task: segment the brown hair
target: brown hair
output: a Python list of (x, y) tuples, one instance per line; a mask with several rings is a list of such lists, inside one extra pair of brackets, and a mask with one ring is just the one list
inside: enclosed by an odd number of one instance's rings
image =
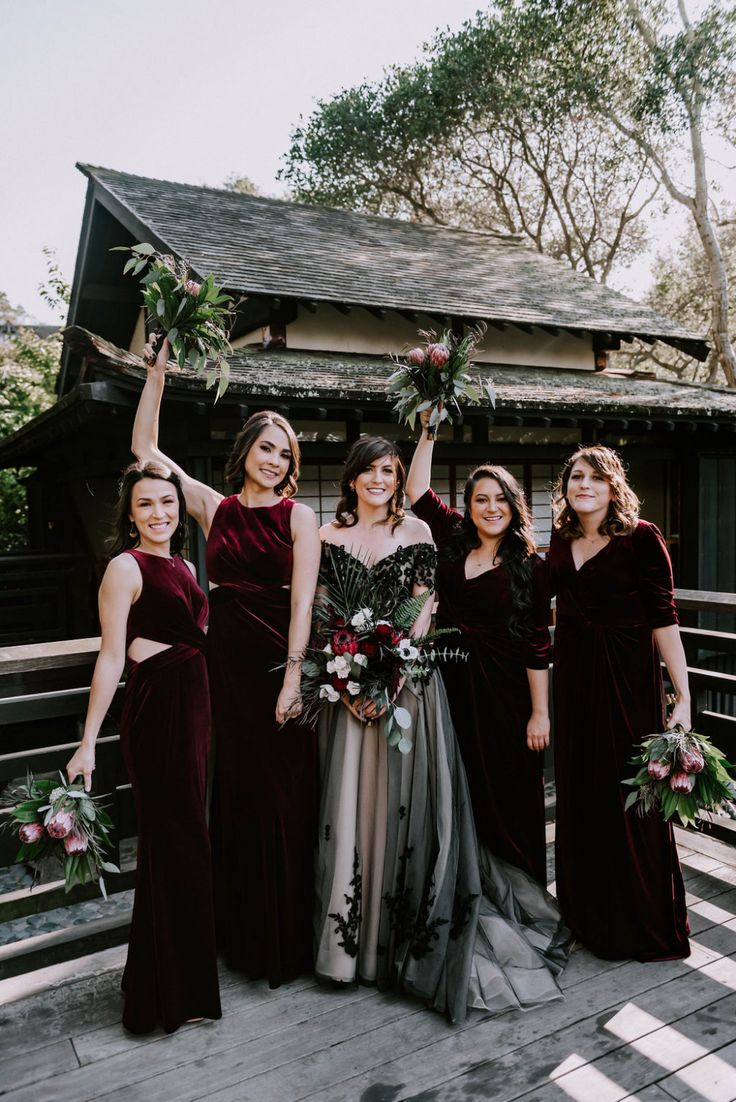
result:
[(390, 457), (394, 462), (396, 478), (396, 485), (394, 493), (387, 507), (386, 522), (390, 522), (392, 530), (404, 520), (404, 490), (406, 478), (405, 468), (399, 450), (395, 444), (381, 437), (365, 436), (358, 439), (351, 447), (346, 458), (340, 484), (341, 496), (336, 508), (336, 522), (338, 527), (351, 527), (357, 523), (358, 498), (352, 484), (359, 475), (376, 460), (385, 457)]
[(123, 471), (119, 485), (119, 495), (114, 514), (114, 532), (110, 542), (110, 555), (113, 557), (130, 548), (136, 547), (140, 541), (138, 533), (130, 535), (131, 523), (130, 517), (133, 487), (142, 480), (148, 478), (169, 482), (175, 487), (179, 506), (179, 523), (170, 543), (171, 554), (180, 554), (186, 542), (188, 530), (186, 518), (188, 513), (180, 480), (177, 474), (163, 464), (153, 461), (142, 461), (130, 465)]
[(566, 461), (553, 489), (554, 526), (562, 538), (571, 540), (583, 535), (577, 514), (567, 501), (567, 493), (570, 476), (574, 465), (582, 459), (607, 481), (611, 488), (612, 494), (607, 515), (599, 527), (600, 534), (610, 536), (631, 534), (638, 522), (640, 501), (628, 483), (624, 464), (617, 452), (603, 445), (590, 445), (579, 449)]
[(258, 438), (267, 425), (273, 425), (283, 430), (287, 437), (291, 454), (291, 458), (286, 476), (275, 488), (275, 493), (287, 498), (296, 494), (301, 460), (301, 453), (295, 432), (286, 418), (274, 411), (267, 410), (254, 413), (248, 419), (235, 439), (231, 452), (226, 464), (224, 474), (226, 480), (239, 492), (244, 485), (244, 466), (247, 455)]

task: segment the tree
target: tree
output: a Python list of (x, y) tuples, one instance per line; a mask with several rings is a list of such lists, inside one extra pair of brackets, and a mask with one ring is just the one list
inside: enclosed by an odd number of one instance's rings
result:
[(685, 207), (691, 216), (703, 255), (708, 288), (709, 333), (714, 349), (713, 364), (721, 370), (728, 386), (736, 386), (736, 356), (729, 330), (729, 277), (719, 236), (718, 218), (712, 199), (705, 145), (709, 132), (733, 142), (733, 109), (736, 99), (733, 71), (736, 58), (736, 11), (722, 0), (711, 0), (695, 20), (690, 19), (685, 0), (524, 0), (523, 11), (528, 33), (547, 35), (555, 46), (550, 61), (557, 82), (564, 85), (566, 98), (573, 103), (585, 103), (605, 127), (613, 126), (623, 141), (636, 145), (670, 198)]
[(227, 178), (222, 185), (224, 189), (245, 195), (255, 196), (259, 194), (259, 190), (250, 178), (244, 175), (239, 175), (235, 173), (231, 173)]
[(514, 4), (504, 0), (457, 31), (438, 35), (415, 65), (389, 68), (381, 82), (356, 86), (321, 104), (309, 120), (295, 129), (282, 173), (296, 199), (430, 222), (522, 235), (538, 249), (605, 283), (615, 263), (627, 263), (642, 250), (646, 235), (641, 213), (656, 197), (659, 184), (651, 178), (648, 156), (633, 140), (623, 140), (614, 125), (603, 126), (581, 97), (574, 103), (556, 94), (545, 39), (529, 36), (527, 22)]
[[(683, 325), (697, 331), (706, 331), (710, 322), (710, 285), (706, 258), (694, 223), (685, 232), (675, 248), (659, 253), (654, 265), (655, 280), (646, 303), (658, 312), (677, 319)], [(718, 355), (714, 347), (707, 362), (702, 364), (670, 346), (656, 344), (653, 348), (636, 342), (633, 350), (615, 354), (629, 367), (649, 369), (654, 364), (659, 374), (712, 383), (717, 380), (719, 371)], [(730, 286), (736, 286), (736, 207), (725, 207), (716, 228)]]

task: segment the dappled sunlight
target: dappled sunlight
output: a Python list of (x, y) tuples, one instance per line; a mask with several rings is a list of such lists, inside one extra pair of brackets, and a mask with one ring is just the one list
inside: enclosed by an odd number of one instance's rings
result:
[(578, 1102), (612, 1102), (619, 1102), (624, 1099), (633, 1099), (637, 1097), (629, 1094), (628, 1090), (603, 1074), (577, 1054), (572, 1054), (550, 1074), (550, 1079), (570, 1098)]

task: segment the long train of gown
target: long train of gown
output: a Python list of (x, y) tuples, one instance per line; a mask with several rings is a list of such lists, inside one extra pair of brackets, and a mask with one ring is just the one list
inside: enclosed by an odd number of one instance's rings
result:
[(382, 722), (364, 726), (341, 704), (324, 710), (319, 726), (319, 750), (322, 790), (319, 819), (315, 927), (317, 976), (339, 982), (361, 979), (416, 995), (457, 1022), (463, 1019), (469, 1006), (494, 1010), (534, 1006), (562, 996), (555, 978), (567, 960), (567, 936), (554, 901), (530, 875), (478, 848), (465, 772), (460, 758), (444, 686), (437, 673), (419, 690), (407, 682), (397, 700), (411, 714), (413, 748), (406, 756), (388, 747)]

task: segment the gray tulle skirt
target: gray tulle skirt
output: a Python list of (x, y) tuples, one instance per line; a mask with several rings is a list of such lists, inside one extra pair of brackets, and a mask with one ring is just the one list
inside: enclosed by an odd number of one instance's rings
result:
[(420, 690), (407, 683), (398, 701), (412, 716), (413, 751), (405, 755), (389, 748), (380, 723), (364, 726), (343, 706), (324, 710), (319, 729), (321, 797), (317, 867), (315, 931), (317, 976), (337, 982), (367, 981), (415, 995), (454, 1021), (463, 1020), (469, 1007), (494, 1011), (533, 1007), (562, 996), (555, 978), (567, 963), (569, 932), (562, 926), (555, 900), (523, 871), (478, 848), (466, 780), (441, 679), (437, 674)]

